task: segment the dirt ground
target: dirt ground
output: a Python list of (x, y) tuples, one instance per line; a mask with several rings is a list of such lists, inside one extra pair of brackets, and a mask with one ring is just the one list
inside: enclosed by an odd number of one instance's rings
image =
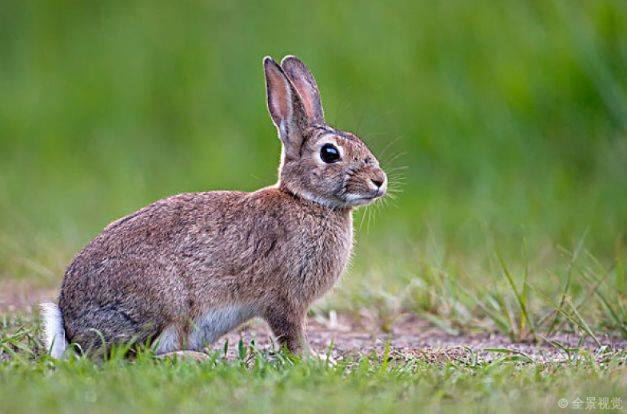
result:
[[(508, 337), (497, 333), (483, 333), (451, 335), (437, 328), (431, 327), (426, 321), (410, 314), (401, 316), (390, 333), (383, 333), (361, 320), (339, 315), (335, 324), (315, 318), (308, 319), (308, 340), (313, 349), (320, 353), (325, 353), (333, 342), (333, 357), (337, 359), (351, 355), (374, 353), (382, 355), (389, 340), (390, 344), (390, 356), (394, 358), (418, 358), (433, 362), (460, 361), (472, 362), (473, 360), (486, 362), (507, 356), (516, 355), (523, 360), (532, 360), (539, 363), (566, 361), (569, 357), (566, 352), (544, 340), (534, 343), (512, 343)], [(226, 336), (231, 344), (237, 344), (241, 337), (246, 343), (254, 338), (256, 344), (264, 347), (273, 345), (269, 330), (263, 321), (255, 321)], [(591, 351), (597, 360), (601, 360), (609, 354), (627, 349), (627, 341), (619, 338), (607, 335), (600, 335), (601, 347), (588, 338), (581, 346)], [(564, 347), (578, 347), (579, 335), (563, 333), (551, 337), (550, 341), (557, 341)]]
[[(627, 340), (607, 334), (598, 335), (600, 346), (588, 337), (580, 344), (580, 335), (563, 333), (532, 343), (512, 343), (507, 336), (495, 332), (469, 333), (452, 335), (432, 326), (427, 322), (411, 314), (401, 315), (394, 325), (392, 332), (382, 333), (368, 318), (333, 314), (328, 317), (318, 316), (309, 318), (307, 329), (309, 343), (315, 351), (325, 354), (333, 342), (333, 358), (337, 360), (352, 355), (367, 354), (374, 351), (377, 355), (382, 355), (389, 340), (390, 345), (390, 357), (395, 358), (418, 358), (432, 362), (460, 361), (464, 362), (481, 361), (487, 362), (506, 356), (515, 356), (522, 360), (532, 360), (537, 363), (565, 361), (569, 358), (568, 354), (558, 346), (552, 345), (550, 341), (558, 342), (564, 348), (586, 348), (598, 361), (614, 353), (627, 350)], [(0, 281), (0, 314), (19, 312), (32, 312), (41, 301), (52, 300), (56, 297), (56, 291), (42, 288), (25, 283)], [(253, 320), (227, 335), (217, 343), (216, 347), (223, 347), (226, 339), (230, 342), (229, 355), (234, 357), (240, 338), (248, 345), (253, 339), (258, 347), (270, 349), (273, 345), (272, 336), (266, 324), (260, 320)]]

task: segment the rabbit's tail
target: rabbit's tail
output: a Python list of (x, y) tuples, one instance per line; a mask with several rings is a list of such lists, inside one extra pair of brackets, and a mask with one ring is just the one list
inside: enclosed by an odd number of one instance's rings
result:
[(65, 337), (65, 331), (63, 327), (63, 318), (58, 305), (51, 303), (42, 303), (40, 306), (43, 323), (45, 345), (47, 350), (52, 357), (56, 359), (61, 359), (66, 349), (68, 344)]

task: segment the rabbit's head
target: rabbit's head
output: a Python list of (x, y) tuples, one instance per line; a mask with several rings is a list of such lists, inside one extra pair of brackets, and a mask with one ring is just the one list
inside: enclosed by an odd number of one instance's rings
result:
[(279, 186), (295, 195), (332, 208), (348, 208), (370, 203), (385, 194), (387, 189), (387, 177), (374, 156), (364, 143), (354, 134), (338, 130), (329, 126), (325, 123), (319, 91), (314, 78), (303, 62), (293, 56), (287, 56), (278, 65), (270, 56), (264, 59), (268, 106), (271, 117), (277, 128), (279, 137), (282, 143), (282, 158), (279, 173)]

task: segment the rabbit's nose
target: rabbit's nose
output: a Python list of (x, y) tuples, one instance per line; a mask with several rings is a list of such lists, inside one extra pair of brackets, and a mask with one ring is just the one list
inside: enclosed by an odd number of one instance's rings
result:
[(384, 185), (386, 181), (386, 176), (385, 172), (381, 169), (377, 168), (372, 171), (371, 176), (370, 178), (373, 184), (374, 184), (378, 187), (380, 187)]
[(376, 192), (378, 197), (386, 193), (387, 186), (387, 179), (385, 173), (381, 170), (377, 170), (370, 178), (371, 186)]
[(372, 183), (375, 184), (376, 187), (379, 188), (383, 185), (384, 181), (384, 179), (380, 178), (375, 178), (371, 179)]

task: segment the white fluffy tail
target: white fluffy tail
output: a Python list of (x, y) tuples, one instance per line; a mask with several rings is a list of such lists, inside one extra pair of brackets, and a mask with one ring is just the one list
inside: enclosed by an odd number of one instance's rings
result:
[(43, 323), (45, 345), (51, 356), (56, 359), (61, 359), (68, 345), (65, 336), (65, 332), (63, 326), (63, 320), (61, 312), (58, 306), (53, 303), (42, 303), (40, 306)]

